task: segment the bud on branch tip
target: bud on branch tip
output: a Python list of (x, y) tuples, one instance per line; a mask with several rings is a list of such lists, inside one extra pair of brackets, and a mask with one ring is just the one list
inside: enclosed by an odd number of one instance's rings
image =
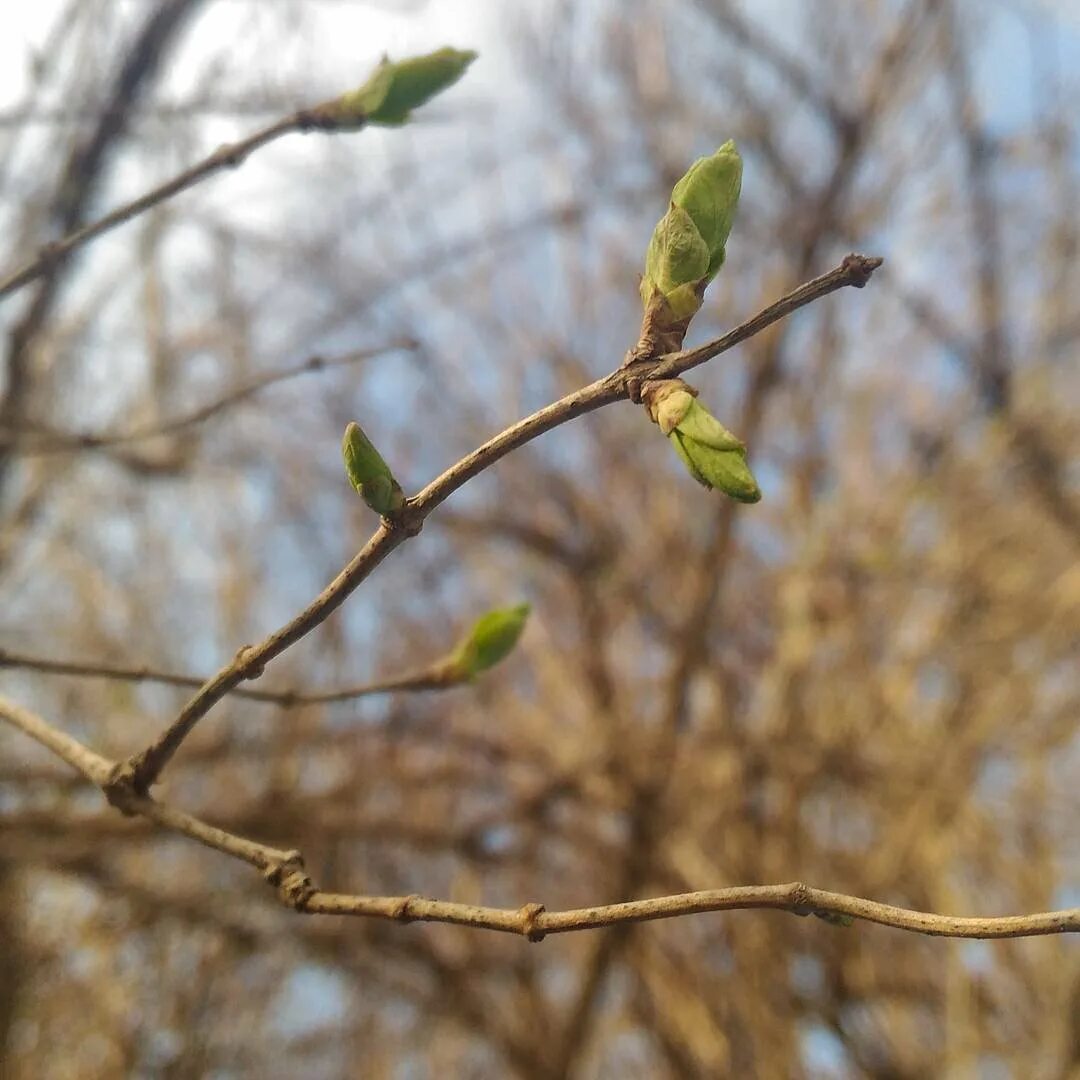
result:
[(369, 507), (384, 517), (391, 516), (404, 506), (405, 498), (402, 490), (385, 461), (357, 423), (351, 421), (346, 428), (342, 444), (342, 452), (348, 478)]
[(341, 96), (329, 104), (326, 115), (338, 126), (344, 128), (368, 125), (400, 126), (408, 121), (412, 110), (422, 105), (459, 80), (478, 54), (474, 51), (445, 47), (432, 53), (395, 62), (385, 58), (362, 86)]
[(673, 188), (668, 211), (655, 228), (647, 250), (645, 270), (641, 283), (641, 293), (647, 319), (651, 315), (660, 322), (659, 331), (681, 326), (683, 335), (690, 318), (700, 309), (705, 289), (721, 268), (741, 189), (742, 162), (733, 140), (728, 140), (711, 156), (698, 159)]
[(506, 657), (515, 647), (525, 626), (531, 609), (529, 604), (523, 603), (512, 607), (489, 611), (476, 622), (448, 659), (447, 666), (457, 679), (467, 681), (493, 666)]

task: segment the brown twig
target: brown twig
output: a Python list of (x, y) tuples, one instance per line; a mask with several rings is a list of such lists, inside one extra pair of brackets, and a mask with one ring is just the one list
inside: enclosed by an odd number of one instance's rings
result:
[(67, 235), (44, 245), (34, 259), (0, 281), (0, 300), (42, 276), (52, 267), (92, 240), (222, 170), (240, 166), (252, 152), (289, 133), (317, 130), (332, 130), (337, 128), (321, 105), (299, 110), (274, 122), (239, 141), (222, 145), (200, 162), (155, 188)]
[(742, 886), (680, 894), (592, 907), (548, 912), (543, 904), (532, 902), (515, 909), (484, 907), (412, 896), (386, 897), (339, 894), (319, 891), (307, 876), (300, 852), (275, 848), (232, 834), (130, 789), (111, 790), (109, 783), (118, 766), (54, 727), (30, 711), (0, 697), (0, 716), (52, 751), (101, 789), (124, 814), (145, 817), (160, 827), (188, 837), (261, 870), (282, 903), (298, 912), (386, 919), (403, 923), (415, 921), (439, 922), (515, 934), (538, 942), (547, 935), (728, 910), (773, 909), (803, 916), (814, 914), (833, 921), (855, 919), (931, 936), (986, 939), (1027, 937), (1080, 932), (1080, 908), (999, 917), (959, 917), (911, 910), (858, 897), (813, 888), (798, 882), (773, 885)]
[(394, 549), (419, 532), (427, 516), (461, 486), (518, 447), (578, 417), (627, 397), (635, 386), (648, 379), (673, 377), (724, 353), (795, 310), (846, 286), (863, 287), (882, 262), (880, 258), (851, 254), (834, 270), (802, 285), (728, 333), (700, 347), (657, 358), (635, 361), (517, 422), (451, 466), (413, 498), (393, 520), (384, 519), (371, 538), (335, 579), (299, 615), (258, 644), (240, 648), (233, 660), (206, 682), (157, 740), (119, 766), (109, 784), (114, 792), (124, 787), (145, 794), (202, 716), (243, 681), (260, 677), (267, 663), (322, 623)]
[(262, 375), (231, 389), (219, 398), (188, 413), (159, 422), (147, 424), (124, 431), (109, 433), (66, 433), (25, 429), (25, 436), (29, 441), (23, 441), (24, 431), (17, 429), (5, 431), (0, 428), (0, 442), (10, 438), (12, 451), (22, 456), (31, 456), (99, 449), (173, 434), (204, 422), (275, 384), (307, 374), (354, 364), (394, 350), (415, 350), (419, 344), (413, 339), (402, 339), (328, 359), (317, 354), (296, 365)]
[(586, 908), (548, 912), (539, 904), (527, 904), (518, 909), (487, 908), (416, 897), (364, 897), (314, 892), (301, 909), (308, 913), (357, 915), (407, 921), (444, 922), (523, 935), (537, 941), (548, 935), (725, 910), (774, 909), (801, 915), (817, 914), (864, 920), (895, 928), (935, 936), (966, 938), (1006, 938), (1080, 932), (1080, 909), (1012, 916), (988, 917), (947, 916), (905, 909), (854, 896), (825, 891), (797, 883), (745, 886), (709, 890)]
[[(237, 688), (233, 692), (236, 696), (255, 701), (286, 707), (332, 704), (390, 692), (444, 689), (455, 684), (447, 680), (443, 666), (438, 663), (422, 670), (385, 679), (331, 690), (306, 692), (294, 689), (268, 690)], [(24, 669), (50, 674), (128, 682), (140, 682), (197, 689), (203, 686), (207, 680), (203, 677), (169, 672), (146, 667), (129, 667), (109, 664), (55, 660), (0, 649), (0, 668)]]

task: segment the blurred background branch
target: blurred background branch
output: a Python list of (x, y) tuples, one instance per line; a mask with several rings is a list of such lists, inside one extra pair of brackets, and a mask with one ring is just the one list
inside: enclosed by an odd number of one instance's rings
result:
[[(525, 595), (535, 610), (514, 659), (465, 688), (266, 708), (229, 694), (193, 733), (166, 773), (161, 800), (282, 850), (299, 849), (320, 888), (369, 897), (429, 896), (506, 911), (535, 896), (553, 911), (746, 885), (797, 881), (911, 910), (990, 915), (1077, 907), (1079, 598), (1077, 507), (1080, 185), (1080, 29), (1068, 5), (1033, 2), (614, 0), (418, 4), (219, 0), (193, 4), (58, 0), (6, 19), (0, 39), (0, 277), (34, 258), (43, 243), (135, 197), (257, 126), (246, 103), (278, 102), (266, 120), (358, 83), (378, 60), (452, 43), (481, 51), (466, 81), (405, 129), (340, 140), (280, 140), (213, 185), (199, 185), (89, 246), (1, 307), (0, 447), (0, 650), (162, 672), (211, 671), (299, 611), (356, 552), (375, 520), (341, 476), (339, 433), (358, 419), (411, 493), (512, 421), (603, 377), (637, 338), (642, 251), (673, 184), (692, 160), (734, 137), (745, 159), (744, 193), (725, 263), (686, 344), (705, 343), (854, 248), (887, 256), (870, 289), (805, 308), (698, 370), (701, 395), (748, 445), (764, 500), (744, 510), (696, 487), (638, 408), (608, 408), (519, 449), (461, 489), (353, 600), (275, 662), (275, 686), (349, 688), (440, 655), (469, 614)], [(251, 869), (122, 819), (16, 732), (0, 731), (0, 1073), (21, 1077), (435, 1075), (585, 1077), (1018, 1075), (1072, 1080), (1080, 1067), (1080, 955), (1068, 938), (952, 943), (780, 914), (713, 915), (555, 936), (538, 949), (504, 935), (364, 919), (303, 919), (273, 904)], [(149, 740), (181, 709), (186, 690), (5, 667), (2, 692), (113, 762)], [(23, 455), (18, 448), (53, 433), (152, 432), (297, 365), (409, 338), (415, 363), (383, 357), (273, 384), (173, 436), (83, 453)]]

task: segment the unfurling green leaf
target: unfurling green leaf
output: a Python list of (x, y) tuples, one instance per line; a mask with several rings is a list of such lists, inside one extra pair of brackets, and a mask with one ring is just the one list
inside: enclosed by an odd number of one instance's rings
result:
[(679, 317), (693, 315), (701, 305), (701, 299), (696, 290), (697, 283), (707, 276), (711, 252), (689, 215), (679, 207), (673, 205), (654, 231), (646, 255), (646, 269), (641, 285), (644, 303), (654, 290), (662, 294), (673, 314)]
[(343, 457), (348, 478), (369, 507), (384, 516), (392, 515), (404, 506), (405, 498), (402, 490), (384, 460), (358, 424), (351, 422), (346, 427), (342, 445)]
[(341, 126), (361, 126), (367, 124), (386, 126), (400, 126), (408, 120), (411, 112), (459, 80), (478, 54), (471, 50), (461, 50), (445, 47), (432, 53), (395, 62), (385, 59), (362, 87), (343, 95), (334, 102), (330, 110), (333, 120)]
[(760, 500), (761, 492), (747, 464), (745, 450), (720, 450), (686, 436), (677, 428), (669, 437), (674, 447), (693, 477), (705, 486), (717, 489), (741, 502), (754, 503)]
[(693, 477), (704, 486), (717, 489), (742, 502), (753, 503), (760, 500), (761, 492), (746, 460), (746, 447), (696, 400), (696, 392), (680, 379), (648, 382), (642, 392), (642, 397), (652, 418), (660, 427)]
[(709, 281), (717, 274), (724, 260), (726, 242), (731, 230), (741, 190), (742, 162), (733, 140), (728, 140), (711, 156), (698, 159), (673, 189), (671, 200), (673, 205), (684, 210), (693, 221), (710, 253), (708, 272)]
[(674, 187), (668, 211), (655, 228), (647, 251), (645, 272), (641, 284), (641, 294), (647, 313), (660, 307), (664, 320), (673, 324), (687, 322), (700, 308), (705, 289), (721, 268), (741, 189), (742, 163), (734, 142), (729, 139), (713, 155), (698, 159)]
[(492, 610), (481, 617), (450, 656), (448, 666), (462, 681), (471, 679), (504, 659), (514, 648), (523, 630), (531, 609), (529, 604), (523, 603), (513, 607)]

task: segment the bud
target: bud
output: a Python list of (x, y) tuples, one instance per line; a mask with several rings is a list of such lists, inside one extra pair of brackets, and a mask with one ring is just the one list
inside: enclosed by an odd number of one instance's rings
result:
[(741, 189), (742, 163), (734, 142), (730, 139), (711, 156), (698, 159), (673, 188), (669, 209), (654, 230), (647, 250), (645, 269), (640, 288), (645, 314), (637, 355), (658, 354), (679, 349), (690, 321), (702, 305), (704, 291), (724, 263), (726, 243), (731, 229)]
[(710, 281), (719, 272), (725, 257), (725, 246), (731, 230), (741, 190), (742, 163), (733, 140), (728, 140), (711, 156), (698, 159), (673, 189), (671, 200), (673, 205), (684, 210), (693, 222), (709, 251), (710, 257), (707, 274)]
[(523, 630), (531, 609), (529, 604), (523, 603), (513, 607), (492, 610), (481, 617), (448, 659), (447, 667), (460, 681), (467, 681), (493, 666), (506, 657), (514, 648)]
[(384, 460), (357, 423), (351, 421), (346, 428), (342, 445), (342, 450), (346, 471), (350, 481), (370, 508), (385, 517), (391, 516), (404, 506), (405, 498), (402, 490)]
[(359, 127), (368, 124), (387, 126), (401, 126), (409, 119), (411, 110), (420, 106), (458, 81), (478, 54), (471, 50), (462, 51), (446, 47), (432, 53), (395, 62), (385, 58), (363, 86), (340, 97), (326, 106), (326, 116), (339, 127)]
[(696, 391), (680, 379), (648, 381), (642, 391), (642, 398), (652, 418), (667, 436), (691, 475), (704, 486), (718, 489), (741, 502), (754, 503), (760, 500), (761, 492), (747, 464), (745, 445), (722, 425), (696, 400)]

